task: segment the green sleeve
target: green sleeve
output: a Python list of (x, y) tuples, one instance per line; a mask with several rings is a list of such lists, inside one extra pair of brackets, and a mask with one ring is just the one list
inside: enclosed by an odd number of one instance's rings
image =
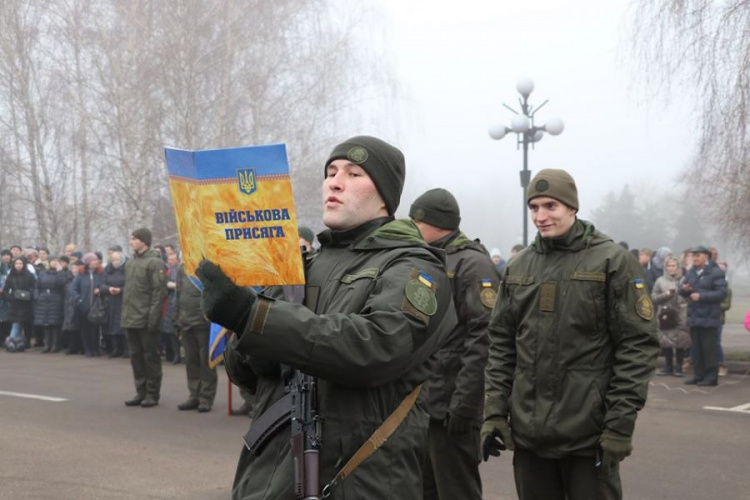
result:
[(613, 258), (609, 280), (608, 300), (609, 332), (613, 346), (613, 373), (605, 398), (606, 413), (604, 421), (605, 428), (626, 436), (632, 435), (638, 411), (645, 405), (649, 382), (654, 373), (656, 360), (659, 350), (654, 306), (648, 293), (642, 268), (636, 261), (623, 253)]
[[(410, 370), (426, 361), (439, 347), (443, 332), (450, 332), (455, 325), (455, 312), (451, 302), (451, 289), (442, 266), (430, 261), (414, 257), (399, 260), (381, 273), (360, 312), (317, 314), (303, 306), (278, 300), (274, 301), (262, 298), (252, 308), (249, 323), (236, 345), (238, 350), (257, 359), (274, 360), (291, 366), (308, 374), (351, 387), (373, 387), (396, 380)], [(424, 271), (435, 279), (436, 310), (427, 322), (405, 309), (405, 291), (411, 272), (416, 269)], [(260, 331), (253, 330), (257, 324), (262, 324)]]
[[(509, 413), (509, 400), (513, 383), (513, 376), (516, 364), (516, 332), (517, 326), (511, 310), (510, 292), (508, 284), (503, 281), (500, 286), (496, 303), (492, 313), (488, 329), (489, 343), (488, 358), (485, 373), (485, 420), (492, 418), (506, 418)], [(504, 277), (508, 276), (508, 267), (505, 268)]]

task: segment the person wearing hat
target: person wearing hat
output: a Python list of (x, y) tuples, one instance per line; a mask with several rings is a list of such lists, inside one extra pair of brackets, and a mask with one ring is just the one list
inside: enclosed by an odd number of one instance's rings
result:
[(310, 252), (314, 251), (315, 236), (313, 232), (309, 227), (303, 226), (299, 226), (298, 230), (299, 236), (299, 244), (304, 252)]
[(125, 264), (125, 279), (122, 302), (121, 327), (125, 329), (136, 391), (136, 396), (125, 402), (126, 406), (140, 406), (146, 408), (156, 406), (159, 400), (162, 376), (161, 358), (159, 351), (159, 340), (162, 309), (167, 293), (165, 265), (158, 252), (150, 248), (152, 241), (151, 231), (146, 228), (139, 228), (132, 232), (129, 242), (133, 255)]
[(679, 290), (680, 295), (688, 299), (688, 311), (687, 322), (690, 329), (693, 369), (694, 376), (685, 381), (685, 385), (716, 386), (718, 382), (719, 357), (718, 346), (718, 332), (721, 325), (722, 310), (721, 303), (728, 293), (728, 286), (725, 275), (716, 262), (709, 258), (711, 253), (707, 247), (700, 245), (691, 249), (693, 265), (687, 273)]
[(455, 197), (447, 190), (438, 188), (427, 191), (414, 201), (409, 212), (427, 243), (446, 252), (446, 268), (450, 281), (458, 322), (451, 335), (438, 353), (441, 363), (425, 384), (425, 406), (430, 418), (427, 458), (423, 476), (424, 485), (423, 500), (451, 499), (482, 500), (481, 478), (479, 473), (480, 451), (479, 431), (482, 421), (484, 394), (484, 369), (487, 357), (487, 329), (500, 279), (496, 269), (485, 248), (478, 240), (470, 240), (460, 229), (460, 209)]
[[(455, 312), (451, 305), (451, 288), (444, 269), (444, 252), (427, 246), (412, 220), (394, 220), (405, 177), (404, 155), (397, 148), (375, 137), (361, 136), (348, 139), (334, 148), (324, 165), (322, 195), (324, 224), (328, 229), (319, 234), (320, 251), (305, 260), (306, 280), (304, 305), (284, 299), (284, 287), (273, 287), (256, 294), (252, 289), (236, 287), (215, 263), (204, 260), (196, 270), (204, 288), (200, 306), (209, 319), (234, 332), (225, 351), (226, 370), (232, 381), (256, 394), (256, 415), (247, 438), (253, 443), (265, 443), (257, 455), (243, 447), (233, 485), (233, 498), (294, 498), (293, 459), (289, 440), (291, 419), (287, 419), (281, 429), (262, 442), (252, 439), (267, 414), (272, 415), (293, 369), (317, 378), (317, 408), (322, 421), (318, 479), (321, 487), (330, 483), (355, 452), (393, 415), (395, 432), (387, 438), (373, 437), (380, 446), (367, 452), (368, 458), (357, 465), (344, 480), (339, 477), (326, 490), (332, 500), (347, 498), (390, 499), (421, 498), (421, 480), (429, 420), (423, 409), (420, 388), (434, 368), (434, 354), (455, 326)], [(310, 496), (320, 497), (321, 491), (311, 491)]]
[(489, 328), (490, 345), (486, 377), (485, 421), (481, 431), (484, 460), (506, 449), (515, 450), (513, 460), (518, 499), (581, 498), (622, 499), (619, 462), (631, 454), (634, 428), (638, 411), (643, 407), (659, 350), (654, 310), (642, 267), (625, 249), (597, 230), (591, 223), (577, 218), (579, 205), (575, 181), (565, 170), (542, 169), (527, 187), (527, 204), (538, 233), (533, 243), (508, 262)]
[(502, 258), (501, 251), (497, 248), (491, 248), (490, 255), (492, 262), (496, 269), (498, 275), (502, 275), (503, 270), (507, 264), (506, 260)]

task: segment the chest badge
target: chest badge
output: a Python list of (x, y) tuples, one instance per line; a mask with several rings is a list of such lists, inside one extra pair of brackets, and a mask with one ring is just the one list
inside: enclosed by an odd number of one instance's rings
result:
[(433, 279), (424, 272), (420, 272), (417, 276), (410, 279), (406, 285), (405, 294), (410, 304), (418, 311), (428, 316), (434, 315), (437, 310), (437, 300), (435, 295)]

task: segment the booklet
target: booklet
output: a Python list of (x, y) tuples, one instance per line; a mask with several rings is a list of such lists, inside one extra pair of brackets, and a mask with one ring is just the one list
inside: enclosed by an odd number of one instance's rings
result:
[(299, 242), (298, 227), (294, 204), (285, 144), (259, 146), (195, 151), (165, 148), (166, 161), (185, 271), (195, 285), (201, 289), (195, 270), (203, 258), (213, 261), (239, 286), (295, 285), (305, 283)]

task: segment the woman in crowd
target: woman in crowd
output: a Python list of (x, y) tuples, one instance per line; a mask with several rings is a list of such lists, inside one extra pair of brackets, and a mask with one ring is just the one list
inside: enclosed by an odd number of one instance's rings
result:
[(59, 259), (54, 258), (49, 261), (49, 270), (41, 267), (37, 274), (34, 311), (34, 323), (37, 330), (42, 330), (44, 337), (44, 352), (58, 352), (60, 345), (59, 333), (64, 317), (64, 307), (65, 289), (68, 279), (67, 275), (62, 271), (62, 265)]
[(110, 257), (110, 261), (104, 270), (103, 283), (100, 288), (102, 296), (106, 298), (107, 304), (107, 323), (106, 334), (110, 340), (110, 358), (122, 356), (127, 358), (128, 352), (125, 341), (125, 333), (120, 324), (120, 319), (122, 308), (122, 300), (125, 283), (124, 268), (125, 259), (120, 252), (114, 251)]
[(10, 337), (18, 343), (25, 338), (22, 346), (30, 346), (33, 333), (33, 295), (35, 283), (35, 278), (28, 268), (26, 259), (22, 257), (17, 257), (12, 260), (11, 270), (6, 280), (5, 287), (5, 295), (9, 302), (9, 318), (13, 322)]
[(665, 368), (657, 372), (658, 375), (673, 375), (679, 377), (683, 375), (683, 362), (689, 351), (691, 344), (691, 339), (689, 329), (687, 325), (687, 300), (677, 293), (677, 289), (682, 278), (682, 271), (679, 260), (673, 257), (667, 257), (664, 261), (664, 274), (656, 280), (652, 293), (652, 299), (657, 308), (657, 321), (662, 351), (665, 358)]
[(68, 282), (65, 288), (64, 311), (64, 318), (62, 326), (62, 334), (67, 346), (66, 354), (70, 355), (83, 353), (83, 349), (80, 334), (80, 324), (77, 311), (78, 298), (75, 291), (76, 279), (84, 269), (83, 262), (75, 261), (69, 264), (69, 270)]
[(77, 298), (77, 310), (85, 357), (99, 356), (99, 346), (101, 325), (91, 322), (88, 317), (95, 300), (100, 294), (100, 288), (103, 282), (103, 271), (100, 258), (94, 253), (88, 253), (83, 256), (85, 271), (77, 276), (74, 283), (73, 290)]

